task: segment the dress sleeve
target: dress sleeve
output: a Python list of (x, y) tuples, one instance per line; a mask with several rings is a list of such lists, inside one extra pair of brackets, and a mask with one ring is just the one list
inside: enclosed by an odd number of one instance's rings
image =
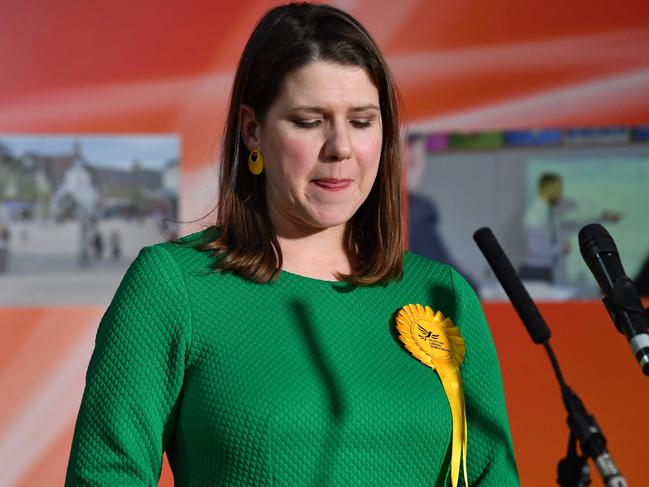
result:
[(182, 276), (175, 261), (165, 249), (159, 245), (144, 248), (130, 266), (100, 323), (96, 337), (95, 346), (87, 371), (85, 388), (75, 428), (65, 486), (130, 486), (157, 485), (160, 476), (163, 452), (173, 434), (175, 412), (190, 350), (191, 338), (191, 319), (187, 293)]
[(519, 487), (519, 482), (506, 408), (503, 385), (495, 346), (480, 303), (474, 291), (460, 274), (451, 269), (456, 305), (454, 321), (462, 331), (467, 349), (462, 371), (465, 392), (468, 429), (467, 461), (470, 486), (485, 487)]

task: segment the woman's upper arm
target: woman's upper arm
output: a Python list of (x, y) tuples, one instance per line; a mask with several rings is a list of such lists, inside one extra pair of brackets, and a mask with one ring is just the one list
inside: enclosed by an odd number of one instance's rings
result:
[(65, 485), (156, 485), (160, 474), (163, 450), (163, 439), (173, 425), (169, 424), (182, 384), (191, 341), (191, 319), (187, 293), (182, 276), (174, 260), (163, 247), (145, 247), (130, 266), (100, 323), (93, 353), (86, 375), (86, 384), (76, 424)]

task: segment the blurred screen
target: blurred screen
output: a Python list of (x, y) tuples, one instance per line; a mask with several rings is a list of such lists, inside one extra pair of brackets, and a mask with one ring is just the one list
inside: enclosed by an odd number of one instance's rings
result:
[(642, 136), (644, 128), (616, 128), (549, 130), (460, 134), (412, 134), (408, 137), (410, 246), (412, 251), (452, 264), (460, 270), (485, 300), (505, 300), (505, 295), (472, 239), (473, 232), (483, 226), (490, 226), (536, 300), (592, 299), (599, 296), (599, 289), (580, 255), (577, 237), (579, 230), (589, 223), (599, 223), (605, 226), (614, 238), (627, 274), (636, 281), (642, 294), (649, 294), (645, 283), (649, 253), (649, 145)]

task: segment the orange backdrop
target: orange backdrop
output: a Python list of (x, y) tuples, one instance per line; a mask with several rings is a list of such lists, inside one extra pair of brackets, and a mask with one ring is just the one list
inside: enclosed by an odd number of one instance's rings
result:
[[(276, 2), (230, 1), (181, 1), (43, 2), (0, 2), (0, 133), (178, 133), (182, 141), (182, 218), (195, 219), (212, 206), (215, 155), (235, 65), (248, 34), (261, 14)], [(441, 0), (341, 0), (333, 3), (358, 17), (376, 37), (394, 72), (404, 98), (407, 127), (418, 130), (463, 130), (649, 124), (649, 3), (627, 0), (617, 2), (588, 0), (531, 2), (504, 0), (457, 2)], [(103, 308), (0, 308), (0, 475), (8, 485), (62, 485), (73, 428), (94, 336)], [(644, 441), (649, 431), (644, 417), (649, 398), (649, 381), (641, 376), (622, 337), (617, 334), (600, 303), (543, 304), (542, 309), (553, 329), (553, 340), (567, 379), (597, 418), (609, 440), (610, 449), (631, 485), (645, 485), (649, 472)], [(521, 480), (524, 486), (553, 486), (557, 460), (564, 454), (567, 432), (559, 392), (542, 348), (532, 344), (508, 304), (485, 305), (500, 356)], [(160, 484), (171, 485), (171, 476), (166, 466)], [(602, 485), (594, 472), (594, 485)]]

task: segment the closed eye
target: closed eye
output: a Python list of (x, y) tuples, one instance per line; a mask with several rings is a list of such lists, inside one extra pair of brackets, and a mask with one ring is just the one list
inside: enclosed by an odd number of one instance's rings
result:
[(320, 119), (316, 119), (314, 120), (293, 120), (293, 123), (295, 127), (300, 128), (314, 128), (320, 125), (321, 121)]
[(354, 127), (359, 128), (368, 128), (372, 126), (374, 120), (370, 119), (355, 119), (350, 122)]

